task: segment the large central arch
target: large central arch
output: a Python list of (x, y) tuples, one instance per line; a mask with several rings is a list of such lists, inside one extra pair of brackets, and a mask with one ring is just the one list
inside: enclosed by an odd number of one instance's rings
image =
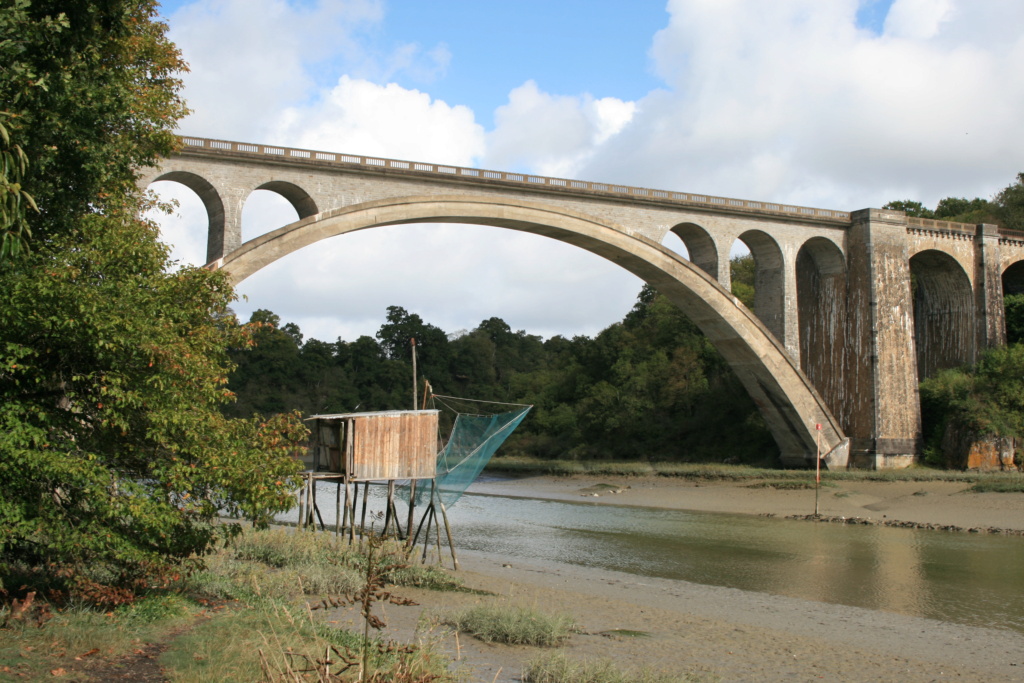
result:
[(578, 246), (621, 266), (656, 288), (693, 320), (725, 358), (760, 408), (787, 464), (813, 463), (818, 425), (823, 453), (833, 452), (829, 460), (833, 466), (845, 466), (847, 441), (834, 417), (803, 373), (765, 326), (714, 279), (694, 265), (651, 240), (629, 234), (626, 229), (571, 210), (515, 200), (474, 195), (442, 195), (384, 199), (318, 213), (251, 240), (209, 266), (224, 269), (237, 284), (260, 269), (301, 248), (330, 237), (379, 226), (418, 223), (461, 223), (494, 226), (537, 234)]

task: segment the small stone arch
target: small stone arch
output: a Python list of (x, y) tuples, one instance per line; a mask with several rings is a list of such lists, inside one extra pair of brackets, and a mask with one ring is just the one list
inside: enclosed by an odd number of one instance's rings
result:
[[(1006, 330), (1006, 339), (1008, 343), (1024, 343), (1024, 311), (1021, 306), (1014, 301), (1012, 305), (1004, 306), (1004, 319)], [(1024, 295), (1024, 260), (1009, 265), (1002, 273), (1002, 289), (1004, 297)]]
[(780, 341), (785, 340), (785, 271), (782, 251), (775, 239), (763, 231), (757, 230), (748, 230), (737, 237), (746, 244), (755, 262), (755, 280), (754, 313)]
[(295, 210), (300, 220), (319, 213), (316, 203), (306, 190), (292, 183), (284, 181), (269, 181), (258, 186), (253, 190), (266, 190), (278, 194), (288, 201)]
[[(796, 262), (797, 307), (800, 361), (801, 368), (828, 404), (835, 410), (851, 403), (843, 400), (849, 363), (846, 339), (848, 326), (847, 317), (847, 272), (845, 259), (841, 250), (832, 240), (824, 237), (813, 237), (805, 242), (798, 251)], [(849, 429), (849, 415), (835, 414), (845, 429)]]
[(918, 252), (910, 260), (914, 315), (914, 332), (919, 380), (928, 378), (940, 370), (970, 364), (975, 361), (975, 303), (970, 278), (958, 261), (945, 252), (932, 249)]
[(670, 232), (676, 235), (684, 244), (689, 255), (689, 259), (692, 263), (715, 279), (721, 281), (719, 266), (718, 249), (714, 240), (705, 228), (691, 222), (685, 222), (672, 227)]
[(180, 183), (194, 192), (201, 200), (206, 210), (208, 218), (207, 260), (212, 261), (220, 255), (220, 245), (224, 242), (225, 222), (225, 209), (223, 200), (216, 188), (207, 180), (201, 176), (187, 171), (170, 171), (148, 179), (147, 184), (160, 181), (170, 181)]
[(1002, 284), (1004, 296), (1013, 295), (1024, 294), (1024, 259), (1011, 264), (1002, 272)]

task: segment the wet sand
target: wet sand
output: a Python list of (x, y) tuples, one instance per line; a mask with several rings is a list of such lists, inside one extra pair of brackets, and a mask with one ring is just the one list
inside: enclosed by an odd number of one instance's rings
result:
[[(539, 565), (488, 554), (462, 552), (460, 576), (468, 585), (491, 595), (445, 594), (414, 590), (401, 591), (419, 602), (420, 606), (386, 608), (390, 636), (400, 639), (428, 638), (457, 658), (471, 681), (518, 681), (523, 663), (544, 651), (538, 648), (483, 644), (466, 635), (457, 638), (431, 622), (431, 615), (478, 603), (508, 603), (573, 615), (580, 629), (563, 648), (568, 656), (588, 659), (611, 658), (622, 668), (645, 666), (711, 681), (1024, 681), (1024, 638), (1019, 633), (952, 624), (890, 613), (725, 588), (556, 564)], [(696, 483), (665, 479), (581, 477), (535, 477), (477, 483), (470, 489), (476, 493), (570, 500), (589, 499), (601, 503), (776, 516), (812, 514), (815, 492), (752, 489), (743, 483)], [(1024, 494), (964, 493), (968, 485), (944, 482), (842, 482), (835, 488), (822, 489), (819, 505), (822, 514), (977, 528), (1024, 529)], [(616, 630), (643, 631), (642, 638), (617, 635)], [(337, 614), (334, 619), (351, 620), (353, 615)]]

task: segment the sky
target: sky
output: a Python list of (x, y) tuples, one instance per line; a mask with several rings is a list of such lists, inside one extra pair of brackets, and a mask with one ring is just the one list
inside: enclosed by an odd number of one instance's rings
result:
[[(183, 93), (192, 111), (179, 125), (180, 134), (510, 171), (843, 210), (877, 207), (896, 199), (912, 199), (933, 207), (943, 196), (991, 197), (1024, 170), (1024, 1), (1005, 0), (433, 0), (170, 0), (160, 10), (189, 67)], [(483, 226), (427, 224), (378, 228), (320, 242), (276, 262), (239, 284), (235, 311), (243, 321), (256, 309), (269, 309), (324, 342), (376, 334), (390, 306), (399, 306), (454, 335), (496, 315), (515, 329), (544, 337), (592, 335), (620, 320), (633, 305), (643, 282), (599, 257), (547, 238)], [(206, 216), (196, 196), (175, 183), (154, 184), (160, 196), (180, 202), (175, 216), (161, 219), (163, 236), (180, 264), (204, 262)], [(261, 190), (247, 200), (243, 216), (243, 241), (293, 221), (296, 213), (281, 197)], [(671, 234), (665, 246), (684, 250)]]

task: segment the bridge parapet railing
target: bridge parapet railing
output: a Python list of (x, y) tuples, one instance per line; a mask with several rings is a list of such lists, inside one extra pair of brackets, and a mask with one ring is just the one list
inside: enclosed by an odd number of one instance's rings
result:
[(850, 223), (850, 212), (679, 192), (615, 184), (549, 177), (524, 173), (510, 172), (364, 156), (185, 136), (181, 136), (186, 151), (207, 150), (259, 155), (274, 159), (283, 159), (320, 164), (356, 165), (375, 170), (384, 169), (433, 174), (450, 178), (455, 177), (471, 181), (496, 181), (519, 184), (530, 187), (545, 187), (558, 191), (579, 192), (628, 197), (658, 202), (677, 203), (696, 207), (717, 208), (740, 212), (780, 214), (785, 216), (837, 223)]
[[(977, 225), (971, 224), (907, 216), (908, 231), (914, 232), (936, 234), (954, 238), (973, 237), (976, 233)], [(999, 227), (998, 234), (1001, 241), (1024, 242), (1024, 231), (1015, 230)]]
[(973, 239), (976, 229), (974, 225), (940, 220), (907, 216), (907, 230), (912, 234), (925, 234), (956, 239)]

